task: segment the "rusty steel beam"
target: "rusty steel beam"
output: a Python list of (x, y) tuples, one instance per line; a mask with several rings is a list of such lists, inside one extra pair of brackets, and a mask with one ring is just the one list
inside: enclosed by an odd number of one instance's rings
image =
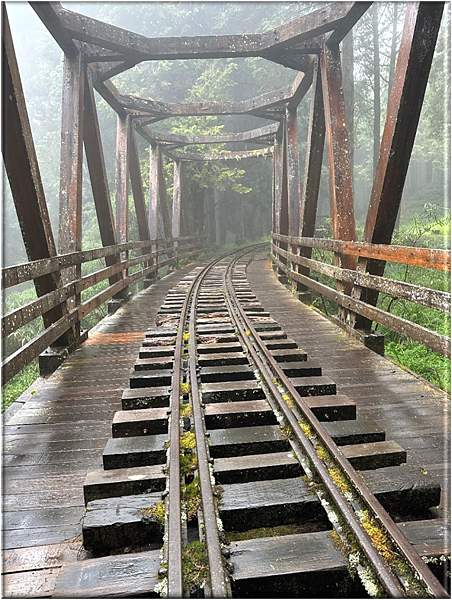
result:
[(349, 14), (354, 7), (354, 3), (336, 3), (325, 7), (261, 34), (149, 38), (65, 9), (58, 3), (49, 4), (43, 1), (41, 11), (53, 12), (51, 20), (47, 15), (47, 22), (52, 24), (55, 20), (58, 25), (57, 29), (59, 36), (63, 32), (67, 37), (135, 58), (138, 54), (144, 60), (165, 60), (259, 56), (265, 57), (269, 53), (273, 56), (276, 50), (280, 52), (285, 49), (338, 28), (346, 28), (350, 20)]
[[(140, 166), (135, 135), (130, 121), (129, 124), (130, 129), (129, 136), (129, 166), (130, 178), (132, 189), (137, 220), (140, 239), (142, 241), (150, 240), (150, 235), (146, 211)], [(142, 252), (144, 254), (150, 253), (150, 246), (146, 247), (143, 247)]]
[[(330, 191), (333, 237), (338, 240), (355, 241), (355, 226), (352, 181), (348, 137), (342, 81), (342, 77), (339, 46), (329, 48), (325, 47), (321, 57), (321, 72), (329, 168)], [(352, 256), (336, 256), (336, 261), (341, 263), (343, 268), (352, 269), (356, 268), (356, 259)], [(347, 285), (345, 293), (350, 293), (351, 289)]]
[[(306, 156), (303, 183), (301, 205), (301, 220), (300, 233), (301, 237), (314, 237), (322, 164), (325, 136), (325, 123), (320, 65), (318, 62), (315, 69), (311, 98)], [(300, 251), (301, 255), (310, 258), (312, 253), (311, 248), (303, 247)], [(300, 266), (299, 272), (305, 275), (309, 275), (309, 269)]]
[(57, 43), (63, 51), (65, 55), (71, 58), (75, 58), (79, 52), (79, 49), (72, 37), (67, 31), (61, 19), (56, 6), (57, 3), (43, 2), (29, 2), (30, 5), (39, 17)]
[(288, 227), (289, 235), (299, 235), (300, 231), (301, 195), (299, 169), (298, 136), (297, 109), (286, 109), (286, 150), (288, 193), (288, 210), (289, 222)]
[[(83, 155), (84, 103), (85, 66), (80, 52), (74, 57), (64, 56), (62, 96), (61, 145), (60, 172), (58, 249), (59, 254), (82, 250), (82, 189)], [(61, 270), (62, 283), (81, 278), (81, 267), (78, 265), (67, 270)], [(78, 295), (68, 301), (68, 308), (72, 309), (81, 302), (81, 296)], [(78, 338), (80, 334), (80, 322), (75, 324), (75, 334)]]
[(350, 3), (352, 4), (344, 17), (331, 34), (327, 34), (327, 46), (333, 47), (341, 42), (372, 4), (372, 2), (357, 1), (359, 2)]
[(235, 151), (216, 153), (204, 153), (204, 154), (192, 152), (166, 151), (166, 153), (175, 160), (196, 161), (215, 161), (234, 160), (238, 161), (250, 158), (265, 158), (273, 155), (273, 148), (263, 148), (263, 149), (244, 151)]
[(275, 137), (274, 156), (274, 199), (273, 218), (274, 224), (273, 231), (276, 233), (281, 233), (281, 218), (282, 196), (282, 187), (284, 164), (283, 165), (284, 155), (284, 130), (282, 126)]
[[(151, 240), (155, 240), (158, 236), (159, 210), (159, 196), (160, 198), (159, 186), (160, 180), (158, 175), (159, 171), (159, 163), (160, 149), (158, 145), (150, 145), (150, 164), (149, 187), (149, 228)], [(153, 251), (157, 248), (154, 244), (152, 247)]]
[(186, 164), (187, 163), (181, 162), (180, 183), (181, 193), (180, 191), (181, 201), (181, 231), (184, 236), (191, 236), (191, 231), (187, 191)]
[(170, 239), (172, 238), (171, 222), (168, 203), (166, 184), (164, 173), (163, 155), (160, 151), (159, 156), (158, 168), (159, 186), (159, 192), (160, 196), (159, 201), (164, 233), (164, 237), (167, 242), (167, 248)]
[[(182, 161), (174, 161), (173, 190), (172, 219), (172, 238), (179, 238), (181, 231), (181, 177)], [(176, 252), (176, 261), (177, 259), (177, 253), (178, 243), (175, 239), (174, 244)]]
[[(29, 261), (46, 260), (56, 256), (56, 248), (34, 145), (14, 47), (5, 4), (2, 3), (2, 51), (3, 79), (2, 102), (2, 152), (11, 191), (27, 255)], [(33, 277), (38, 298), (59, 288), (59, 273), (48, 273)], [(67, 307), (60, 305), (43, 314), (43, 321), (46, 328), (58, 321), (67, 313)], [(74, 342), (72, 333), (65, 333), (57, 342), (57, 346), (70, 345)]]
[[(392, 238), (420, 115), (443, 11), (444, 3), (438, 2), (408, 3), (405, 22), (387, 114), (363, 237), (363, 241), (378, 244), (389, 244)], [(361, 259), (358, 267), (375, 275), (382, 275), (385, 267), (385, 261)], [(379, 293), (375, 291), (363, 292), (362, 296), (368, 304), (376, 305)], [(357, 326), (368, 326), (369, 322), (365, 321)]]
[[(85, 152), (90, 178), (100, 235), (103, 246), (117, 245), (117, 241), (109, 190), (107, 174), (105, 164), (94, 92), (87, 70), (85, 76), (84, 92), (85, 96), (83, 133)], [(110, 266), (117, 263), (120, 259), (119, 254), (106, 257), (106, 265)], [(115, 273), (110, 279), (110, 285), (114, 284), (121, 276)]]
[[(116, 236), (118, 243), (124, 243), (128, 241), (128, 197), (129, 187), (128, 183), (129, 179), (129, 146), (130, 120), (128, 116), (124, 117), (117, 115), (117, 122), (116, 149), (115, 176), (115, 216)], [(123, 289), (115, 298), (123, 298), (127, 293), (127, 289)], [(123, 279), (127, 278), (128, 274), (127, 269), (123, 273)], [(128, 253), (125, 254), (127, 259)]]
[(244, 132), (224, 134), (202, 135), (187, 135), (173, 134), (161, 131), (150, 130), (147, 126), (146, 130), (149, 135), (149, 139), (153, 140), (156, 143), (164, 143), (182, 145), (204, 144), (238, 142), (258, 142), (264, 139), (265, 143), (273, 143), (273, 137), (279, 126), (278, 124), (272, 124), (260, 128)]

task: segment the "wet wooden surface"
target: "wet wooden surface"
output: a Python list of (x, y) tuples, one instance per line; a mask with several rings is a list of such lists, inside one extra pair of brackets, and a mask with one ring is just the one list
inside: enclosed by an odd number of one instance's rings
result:
[(432, 388), (384, 358), (364, 347), (325, 317), (298, 301), (287, 288), (278, 282), (269, 262), (265, 260), (256, 260), (248, 266), (248, 279), (253, 291), (271, 315), (299, 346), (306, 351), (309, 359), (317, 360), (322, 368), (322, 374), (332, 379), (337, 384), (337, 394), (347, 394), (357, 405), (357, 418), (375, 420), (386, 432), (386, 438), (397, 442), (406, 450), (408, 464), (417, 464), (439, 481), (442, 487), (441, 504), (438, 512), (440, 517), (450, 518), (450, 398), (445, 394)]
[(102, 469), (102, 453), (111, 434), (111, 425), (115, 411), (121, 410), (121, 396), (129, 381), (146, 329), (155, 327), (157, 312), (170, 288), (193, 267), (187, 267), (170, 275), (136, 296), (115, 314), (107, 318), (92, 331), (87, 341), (47, 380), (38, 380), (3, 417), (3, 597), (51, 597), (61, 565), (86, 557), (81, 542), (81, 520), (84, 514), (83, 483), (87, 472)]
[[(49, 378), (33, 387), (4, 415), (3, 520), (3, 597), (52, 597), (60, 567), (86, 557), (81, 544), (81, 520), (84, 513), (83, 483), (87, 472), (102, 469), (102, 453), (111, 434), (111, 423), (115, 412), (120, 410), (123, 390), (128, 387), (129, 378), (146, 330), (153, 328), (157, 312), (170, 288), (190, 269), (186, 268), (169, 276), (140, 294), (91, 332), (89, 339)], [(436, 391), (352, 339), (326, 318), (300, 303), (277, 281), (269, 264), (264, 261), (255, 261), (248, 268), (250, 285), (264, 306), (308, 355), (321, 364), (323, 374), (336, 382), (338, 394), (347, 394), (357, 405), (357, 418), (374, 420), (386, 430), (388, 439), (396, 441), (407, 451), (408, 463), (419, 465), (443, 484), (443, 491), (439, 516), (448, 515), (448, 497), (450, 400), (443, 394)]]

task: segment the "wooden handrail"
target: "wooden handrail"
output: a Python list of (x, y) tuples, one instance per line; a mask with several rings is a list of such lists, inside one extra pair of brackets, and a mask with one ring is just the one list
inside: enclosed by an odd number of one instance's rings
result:
[[(345, 294), (296, 271), (291, 268), (291, 263), (299, 265), (331, 277), (337, 281), (348, 282), (356, 286), (372, 289), (444, 312), (450, 312), (451, 298), (450, 293), (431, 289), (387, 278), (345, 269), (303, 257), (283, 249), (272, 243), (272, 252), (273, 262), (281, 272), (285, 273), (291, 280), (296, 281), (328, 298), (340, 306), (388, 328), (425, 346), (444, 356), (451, 356), (450, 338), (399, 317)], [(295, 245), (295, 238), (273, 234), (275, 240)], [(399, 261), (404, 264), (412, 264), (411, 257), (406, 261)], [(318, 238), (305, 238), (316, 242)], [(353, 253), (357, 253), (355, 244)], [(320, 247), (314, 244), (309, 247)], [(284, 259), (287, 263), (282, 262), (280, 258)], [(419, 266), (418, 262), (414, 263)]]
[[(166, 266), (174, 264), (177, 259), (174, 246), (168, 250), (162, 249), (119, 262), (71, 282), (34, 300), (26, 305), (18, 308), (3, 316), (2, 321), (2, 336), (5, 337), (60, 304), (65, 303), (70, 297), (75, 297), (82, 291), (102, 281), (107, 280), (113, 275), (138, 264), (143, 264), (143, 268), (110, 285), (104, 290), (72, 309), (65, 315), (12, 354), (2, 362), (2, 386), (47, 348), (57, 340), (71, 327), (85, 317), (102, 304), (139, 279)], [(82, 252), (73, 253), (5, 269), (9, 273), (4, 277), (9, 281), (18, 279), (20, 283), (34, 278), (36, 271), (45, 268), (52, 269), (46, 272), (54, 272), (71, 264), (77, 264), (116, 254), (121, 251), (157, 245), (162, 239), (142, 242), (135, 242)], [(173, 239), (184, 244), (176, 249), (179, 258), (192, 256), (197, 253), (204, 243), (205, 236), (188, 236)], [(167, 254), (166, 260), (155, 263), (154, 259)], [(55, 270), (55, 264), (60, 265)]]
[(451, 271), (451, 251), (449, 250), (412, 247), (334, 240), (329, 239), (287, 236), (272, 233), (272, 238), (277, 241), (297, 246), (321, 249), (337, 253), (393, 262), (447, 271)]
[[(3, 289), (26, 282), (46, 274), (58, 272), (62, 269), (75, 265), (118, 254), (129, 250), (145, 248), (151, 246), (157, 246), (161, 245), (167, 241), (162, 238), (157, 239), (120, 244), (95, 249), (63, 254), (51, 258), (47, 258), (8, 267), (2, 269), (2, 285)], [(173, 241), (183, 241), (203, 239), (205, 236), (188, 236), (179, 238), (172, 238)], [(172, 247), (167, 250), (173, 251)]]

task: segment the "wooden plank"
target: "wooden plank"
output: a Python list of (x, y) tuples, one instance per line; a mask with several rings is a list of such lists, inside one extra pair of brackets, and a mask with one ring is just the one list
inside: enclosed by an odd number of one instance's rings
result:
[(154, 515), (148, 510), (162, 500), (160, 491), (136, 496), (126, 496), (118, 498), (108, 498), (92, 501), (87, 506), (87, 510), (83, 522), (83, 539), (85, 548), (91, 552), (94, 556), (102, 554), (114, 549), (132, 545), (143, 545), (155, 541), (160, 542), (162, 538), (161, 526)]
[(451, 552), (450, 545), (450, 531), (446, 519), (433, 519), (431, 520), (425, 520), (399, 523), (398, 525), (403, 533), (421, 556), (430, 557), (450, 556)]
[[(302, 534), (291, 534), (278, 537), (269, 537), (257, 539), (231, 542), (231, 562), (234, 567), (232, 578), (244, 595), (246, 589), (253, 589), (261, 596), (265, 591), (277, 594), (278, 586), (278, 579), (284, 578), (285, 585), (291, 597), (296, 597), (300, 595), (321, 593), (323, 597), (331, 597), (336, 590), (337, 578), (332, 574), (338, 570), (345, 579), (347, 572), (347, 566), (339, 550), (334, 547), (328, 537), (328, 532), (315, 532)], [(290, 578), (297, 575), (301, 578), (298, 585)]]
[(256, 528), (297, 523), (298, 524), (316, 521), (327, 521), (325, 512), (316, 495), (312, 494), (303, 480), (298, 476), (297, 478), (256, 481), (233, 484), (224, 484), (220, 512), (220, 516), (226, 531), (243, 531)]
[(207, 429), (220, 429), (236, 427), (246, 427), (262, 425), (272, 425), (277, 423), (276, 419), (270, 406), (262, 399), (257, 401), (215, 403), (207, 405), (205, 409), (205, 421)]
[(64, 566), (59, 573), (52, 596), (56, 598), (104, 598), (145, 597), (149, 598), (158, 597), (154, 590), (158, 582), (157, 575), (160, 565), (159, 550), (120, 556), (108, 556)]
[(313, 270), (329, 276), (337, 280), (350, 283), (356, 286), (365, 287), (371, 290), (377, 290), (395, 297), (401, 298), (445, 312), (450, 312), (451, 301), (451, 297), (450, 293), (423, 287), (405, 282), (354, 271), (339, 268), (325, 263), (301, 257), (297, 255), (275, 247), (275, 252), (284, 258), (289, 260), (294, 263), (305, 266)]
[(8, 598), (43, 598), (52, 596), (58, 574), (60, 570), (58, 567), (29, 572), (26, 577), (21, 573), (12, 573), (6, 574), (2, 577), (3, 591)]
[(160, 434), (168, 432), (168, 416), (166, 408), (151, 408), (145, 409), (121, 411), (116, 412), (113, 418), (112, 427), (112, 434), (113, 438)]
[(405, 450), (396, 442), (392, 440), (383, 441), (350, 445), (345, 445), (341, 447), (342, 452), (354, 467), (356, 470), (372, 469), (376, 469), (384, 467), (388, 467), (397, 466), (405, 462), (407, 455)]
[(128, 468), (138, 466), (146, 466), (165, 463), (166, 457), (166, 452), (164, 445), (167, 438), (166, 434), (145, 436), (126, 438), (110, 438), (107, 443), (102, 456), (105, 470), (123, 468)]
[(54, 544), (24, 548), (10, 549), (3, 552), (3, 573), (17, 573), (42, 569), (60, 567), (65, 563), (76, 562), (80, 553), (84, 554), (81, 548), (81, 542), (76, 543), (58, 544)]
[(287, 439), (285, 439), (280, 428), (274, 425), (264, 425), (266, 426), (225, 429), (219, 429), (211, 430), (209, 438), (211, 442), (210, 448), (210, 455), (214, 458), (232, 456), (239, 456), (252, 455), (260, 453), (267, 453), (282, 452), (288, 450), (290, 446)]
[(150, 492), (164, 491), (166, 483), (166, 476), (162, 465), (151, 465), (153, 466), (136, 467), (132, 468), (108, 470), (100, 470), (87, 473), (83, 487), (85, 503), (98, 499), (134, 495)]
[(40, 276), (45, 274), (58, 272), (60, 269), (105, 257), (110, 256), (119, 252), (133, 249), (142, 248), (146, 245), (145, 242), (130, 242), (114, 246), (64, 254), (46, 259), (38, 260), (2, 269), (2, 283), (3, 287), (10, 287)]
[(217, 458), (214, 462), (214, 473), (216, 481), (221, 484), (242, 483), (251, 481), (292, 478), (302, 475), (303, 471), (300, 464), (291, 453), (284, 452), (253, 455), (248, 455), (241, 457)]
[(385, 440), (385, 430), (374, 421), (368, 420), (354, 420), (348, 420), (328, 422), (323, 423), (324, 428), (333, 440), (339, 446), (366, 443), (380, 442)]

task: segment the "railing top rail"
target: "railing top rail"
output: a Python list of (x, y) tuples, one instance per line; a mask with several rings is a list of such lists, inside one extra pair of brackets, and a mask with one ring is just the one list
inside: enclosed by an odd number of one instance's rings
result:
[(275, 240), (288, 243), (295, 245), (321, 249), (338, 253), (400, 263), (446, 271), (451, 271), (451, 252), (450, 250), (400, 246), (336, 240), (317, 238), (286, 236), (274, 233), (272, 233), (272, 238)]

